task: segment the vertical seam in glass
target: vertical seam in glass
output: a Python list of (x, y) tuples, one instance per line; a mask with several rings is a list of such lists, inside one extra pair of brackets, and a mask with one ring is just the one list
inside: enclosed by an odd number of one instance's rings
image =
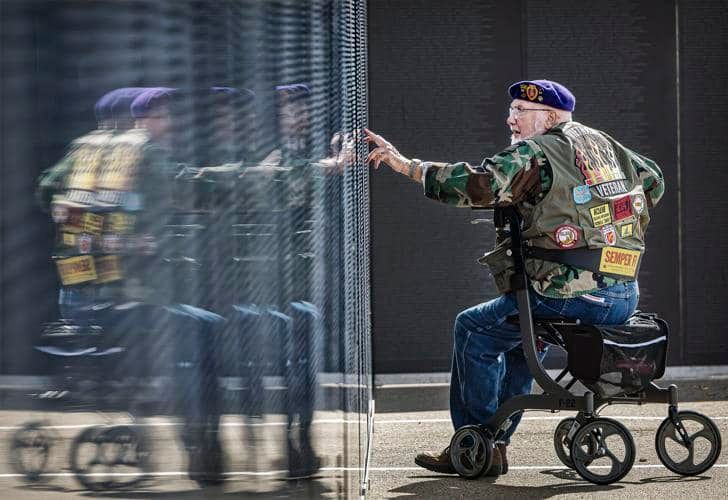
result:
[(682, 340), (680, 343), (680, 357), (681, 363), (684, 359), (687, 336), (684, 333), (686, 310), (684, 302), (684, 275), (685, 271), (684, 267), (683, 244), (683, 220), (682, 199), (683, 195), (682, 186), (681, 155), (681, 112), (680, 61), (680, 33), (679, 0), (675, 0), (674, 6), (675, 24), (675, 65), (676, 75), (675, 79), (676, 87), (676, 159), (677, 175), (678, 247), (678, 264), (679, 268), (678, 277), (678, 290), (680, 334)]

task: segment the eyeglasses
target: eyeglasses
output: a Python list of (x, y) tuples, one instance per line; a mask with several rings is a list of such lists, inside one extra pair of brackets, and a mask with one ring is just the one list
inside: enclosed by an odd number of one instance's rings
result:
[(547, 109), (533, 108), (532, 108), (509, 107), (509, 116), (517, 117), (521, 115), (523, 112), (530, 111), (551, 111)]

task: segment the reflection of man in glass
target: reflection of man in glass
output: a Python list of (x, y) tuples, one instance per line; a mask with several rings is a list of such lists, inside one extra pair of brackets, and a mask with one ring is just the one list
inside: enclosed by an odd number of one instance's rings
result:
[[(104, 279), (99, 279), (97, 267), (91, 254), (95, 237), (93, 221), (98, 219), (98, 213), (103, 211), (96, 195), (96, 190), (110, 152), (110, 146), (114, 139), (134, 125), (130, 112), (130, 104), (145, 88), (119, 88), (105, 94), (96, 103), (95, 112), (98, 124), (96, 129), (74, 140), (65, 156), (55, 165), (47, 170), (40, 176), (36, 196), (43, 210), (51, 211), (56, 227), (56, 242), (54, 254), (61, 281), (59, 296), (59, 309), (63, 318), (81, 323), (87, 322), (89, 309), (104, 291)], [(73, 270), (82, 268), (87, 270), (80, 273)]]
[[(223, 318), (206, 310), (173, 301), (174, 273), (164, 256), (169, 253), (166, 223), (172, 209), (172, 187), (178, 168), (169, 158), (173, 122), (171, 117), (176, 91), (168, 88), (151, 88), (140, 92), (130, 101), (114, 102), (117, 108), (129, 110), (136, 121), (133, 129), (118, 132), (105, 140), (103, 152), (96, 148), (77, 156), (84, 161), (78, 169), (71, 168), (59, 185), (65, 186), (56, 198), (67, 209), (59, 228), (65, 245), (79, 254), (64, 269), (70, 270), (64, 285), (75, 285), (80, 277), (95, 293), (82, 308), (87, 319), (103, 327), (105, 342), (123, 346), (126, 353), (116, 367), (117, 373), (107, 375), (131, 380), (139, 376), (152, 377), (171, 374), (174, 382), (173, 400), (177, 411), (183, 418), (182, 439), (189, 454), (188, 466), (190, 477), (202, 484), (219, 481), (223, 470), (221, 449), (217, 435), (220, 411), (213, 341)], [(149, 388), (146, 384), (134, 392), (136, 397)], [(81, 196), (85, 204), (74, 203)]]
[(316, 252), (326, 248), (323, 217), (332, 217), (321, 209), (327, 180), (337, 181), (329, 175), (341, 172), (344, 162), (350, 161), (352, 145), (348, 139), (342, 144), (343, 138), (337, 134), (331, 141), (337, 150), (330, 158), (313, 159), (310, 109), (311, 89), (303, 83), (276, 87), (276, 95), (280, 150), (280, 161), (277, 176), (279, 183), (273, 194), (281, 213), (280, 222), (283, 253), (281, 262), (282, 312), (289, 318), (288, 335), (286, 340), (285, 359), (286, 401), (288, 418), (287, 437), (289, 460), (289, 476), (308, 476), (320, 468), (320, 461), (313, 449), (311, 429), (315, 399), (316, 374), (324, 322), (318, 305), (313, 305), (313, 269)]

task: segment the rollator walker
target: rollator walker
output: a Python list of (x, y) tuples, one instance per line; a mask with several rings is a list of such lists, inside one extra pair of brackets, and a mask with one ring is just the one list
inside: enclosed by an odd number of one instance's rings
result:
[[(667, 323), (655, 314), (637, 312), (623, 325), (586, 325), (577, 320), (560, 317), (533, 319), (529, 298), (529, 279), (526, 273), (524, 257), (527, 253), (521, 234), (521, 218), (515, 207), (499, 207), (494, 210), (494, 224), (500, 238), (510, 238), (514, 270), (510, 286), (517, 296), (518, 316), (508, 319), (520, 326), (522, 345), (529, 370), (544, 393), (517, 396), (505, 401), (485, 424), (461, 426), (453, 435), (450, 445), (450, 460), (459, 476), (469, 479), (479, 478), (491, 465), (494, 445), (511, 425), (511, 417), (524, 410), (577, 411), (577, 416), (563, 419), (554, 432), (555, 451), (561, 462), (592, 483), (606, 485), (622, 479), (632, 468), (636, 454), (636, 447), (630, 431), (619, 421), (598, 416), (605, 407), (616, 404), (668, 403), (668, 415), (656, 431), (655, 444), (659, 460), (672, 472), (686, 476), (702, 474), (712, 467), (720, 455), (721, 441), (720, 431), (711, 419), (697, 412), (678, 410), (678, 390), (675, 384), (663, 389), (653, 382), (664, 374), (668, 330)], [(539, 341), (558, 346), (567, 352), (568, 364), (555, 379), (550, 377), (539, 360), (537, 346)], [(577, 381), (587, 388), (585, 392), (572, 390)], [(572, 378), (567, 383), (562, 382), (568, 374)]]

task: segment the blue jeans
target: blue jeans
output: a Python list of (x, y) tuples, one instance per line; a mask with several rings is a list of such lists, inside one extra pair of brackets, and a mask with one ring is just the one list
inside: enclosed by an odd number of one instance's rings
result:
[[(506, 322), (506, 318), (519, 313), (515, 294), (510, 293), (460, 312), (456, 319), (454, 329), (454, 348), (450, 388), (450, 407), (451, 419), (455, 429), (471, 424), (485, 424), (503, 402), (515, 396), (530, 393), (533, 380), (522, 349), (519, 327)], [(570, 299), (555, 299), (542, 296), (531, 290), (530, 297), (533, 318), (560, 316), (580, 320), (587, 324), (623, 324), (636, 310), (639, 294), (637, 282), (628, 282), (601, 289), (593, 293)], [(503, 438), (503, 442), (508, 443), (520, 420), (520, 413), (512, 417), (512, 424)]]

